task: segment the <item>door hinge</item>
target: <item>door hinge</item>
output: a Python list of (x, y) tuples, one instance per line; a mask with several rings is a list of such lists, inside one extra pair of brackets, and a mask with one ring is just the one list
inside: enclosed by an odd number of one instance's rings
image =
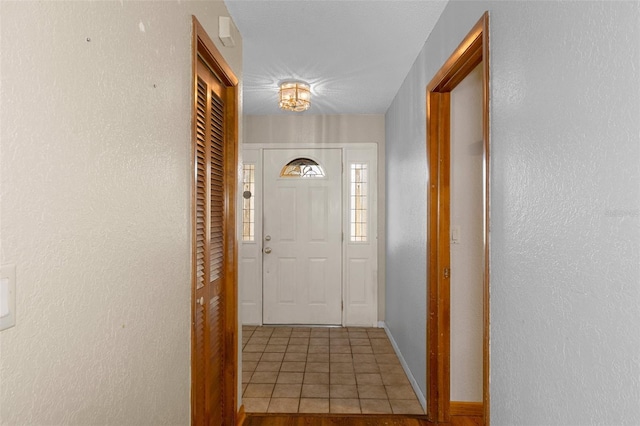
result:
[(449, 267), (445, 267), (443, 273), (443, 277), (444, 279), (448, 279), (450, 276), (450, 272), (451, 272)]
[(341, 305), (341, 311), (344, 311), (344, 303), (342, 300)]

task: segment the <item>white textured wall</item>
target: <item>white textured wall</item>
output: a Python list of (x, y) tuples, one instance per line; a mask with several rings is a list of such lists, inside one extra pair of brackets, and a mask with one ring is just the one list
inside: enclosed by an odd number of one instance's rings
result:
[[(1, 262), (17, 264), (17, 326), (0, 333), (0, 423), (4, 425), (76, 425), (99, 424), (129, 425), (188, 424), (190, 420), (190, 237), (191, 15), (195, 13), (213, 38), (217, 33), (217, 16), (227, 12), (223, 2), (1, 2), (1, 13)], [(223, 52), (233, 68), (240, 74), (241, 46)]]
[(640, 420), (640, 307), (640, 21), (640, 2), (461, 2), (450, 2), (386, 114), (387, 156), (387, 324), (416, 378), (424, 377), (425, 359), (426, 215), (425, 86), (486, 9), (491, 13), (491, 223), (491, 419), (493, 425), (639, 424)]
[(327, 143), (376, 143), (378, 147), (378, 320), (383, 322), (385, 313), (385, 202), (385, 174), (384, 170), (385, 158), (385, 120), (383, 115), (370, 114), (356, 115), (351, 114), (335, 115), (289, 114), (291, 115), (248, 115), (244, 117), (244, 130), (243, 141), (248, 144), (257, 143), (286, 143), (297, 144), (310, 143), (320, 144)]
[(450, 246), (450, 395), (450, 401), (482, 401), (483, 373), (483, 310), (484, 240), (483, 132), (482, 119), (483, 81), (482, 64), (479, 64), (451, 93), (451, 114), (450, 155), (451, 159), (450, 180), (450, 225), (459, 229), (459, 238), (455, 243), (452, 239)]

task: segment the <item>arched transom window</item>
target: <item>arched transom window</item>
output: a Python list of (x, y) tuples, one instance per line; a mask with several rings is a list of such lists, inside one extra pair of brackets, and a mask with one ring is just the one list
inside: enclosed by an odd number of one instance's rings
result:
[(283, 167), (280, 173), (280, 177), (291, 178), (313, 178), (324, 177), (325, 175), (324, 169), (314, 160), (307, 158), (296, 158)]

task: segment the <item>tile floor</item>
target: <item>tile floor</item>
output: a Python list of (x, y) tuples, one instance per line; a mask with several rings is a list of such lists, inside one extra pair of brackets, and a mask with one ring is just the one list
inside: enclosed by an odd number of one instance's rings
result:
[(425, 414), (383, 329), (377, 328), (267, 327), (243, 326), (243, 360), (242, 364), (243, 403), (247, 412), (295, 413), (362, 413)]

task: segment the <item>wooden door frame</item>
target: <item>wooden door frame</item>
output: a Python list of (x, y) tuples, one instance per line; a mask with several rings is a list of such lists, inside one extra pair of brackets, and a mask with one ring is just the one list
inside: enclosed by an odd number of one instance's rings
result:
[[(225, 87), (224, 146), (225, 153), (224, 164), (224, 239), (223, 243), (225, 258), (223, 269), (224, 281), (224, 340), (224, 390), (223, 425), (235, 425), (242, 417), (242, 411), (238, 416), (237, 405), (237, 391), (238, 387), (237, 372), (238, 361), (237, 278), (236, 213), (236, 201), (238, 150), (238, 80), (230, 67), (196, 18), (192, 16), (192, 150), (195, 150), (197, 138), (196, 132), (197, 96), (197, 69), (198, 57), (202, 58)], [(195, 341), (194, 337), (196, 280), (195, 274), (192, 278), (192, 287), (191, 370), (193, 375), (194, 367)], [(194, 221), (195, 207), (195, 182), (192, 181), (192, 221)], [(194, 398), (195, 382), (192, 375), (191, 382), (191, 411), (194, 412)], [(194, 270), (195, 254), (195, 236), (192, 236), (192, 271)], [(191, 171), (194, 167), (195, 151), (192, 151)]]
[(490, 209), (489, 112), (489, 15), (486, 11), (480, 19), (436, 74), (427, 87), (426, 99), (427, 117), (427, 158), (429, 174), (428, 203), (428, 225), (427, 262), (428, 268), (427, 315), (427, 415), (429, 420), (435, 423), (450, 423), (450, 417), (450, 254), (449, 250), (450, 216), (450, 116), (451, 112), (450, 92), (482, 61), (483, 89), (482, 115), (483, 129), (484, 246), (483, 309), (483, 408), (484, 425), (489, 425), (490, 398), (489, 389), (489, 314), (489, 219)]

